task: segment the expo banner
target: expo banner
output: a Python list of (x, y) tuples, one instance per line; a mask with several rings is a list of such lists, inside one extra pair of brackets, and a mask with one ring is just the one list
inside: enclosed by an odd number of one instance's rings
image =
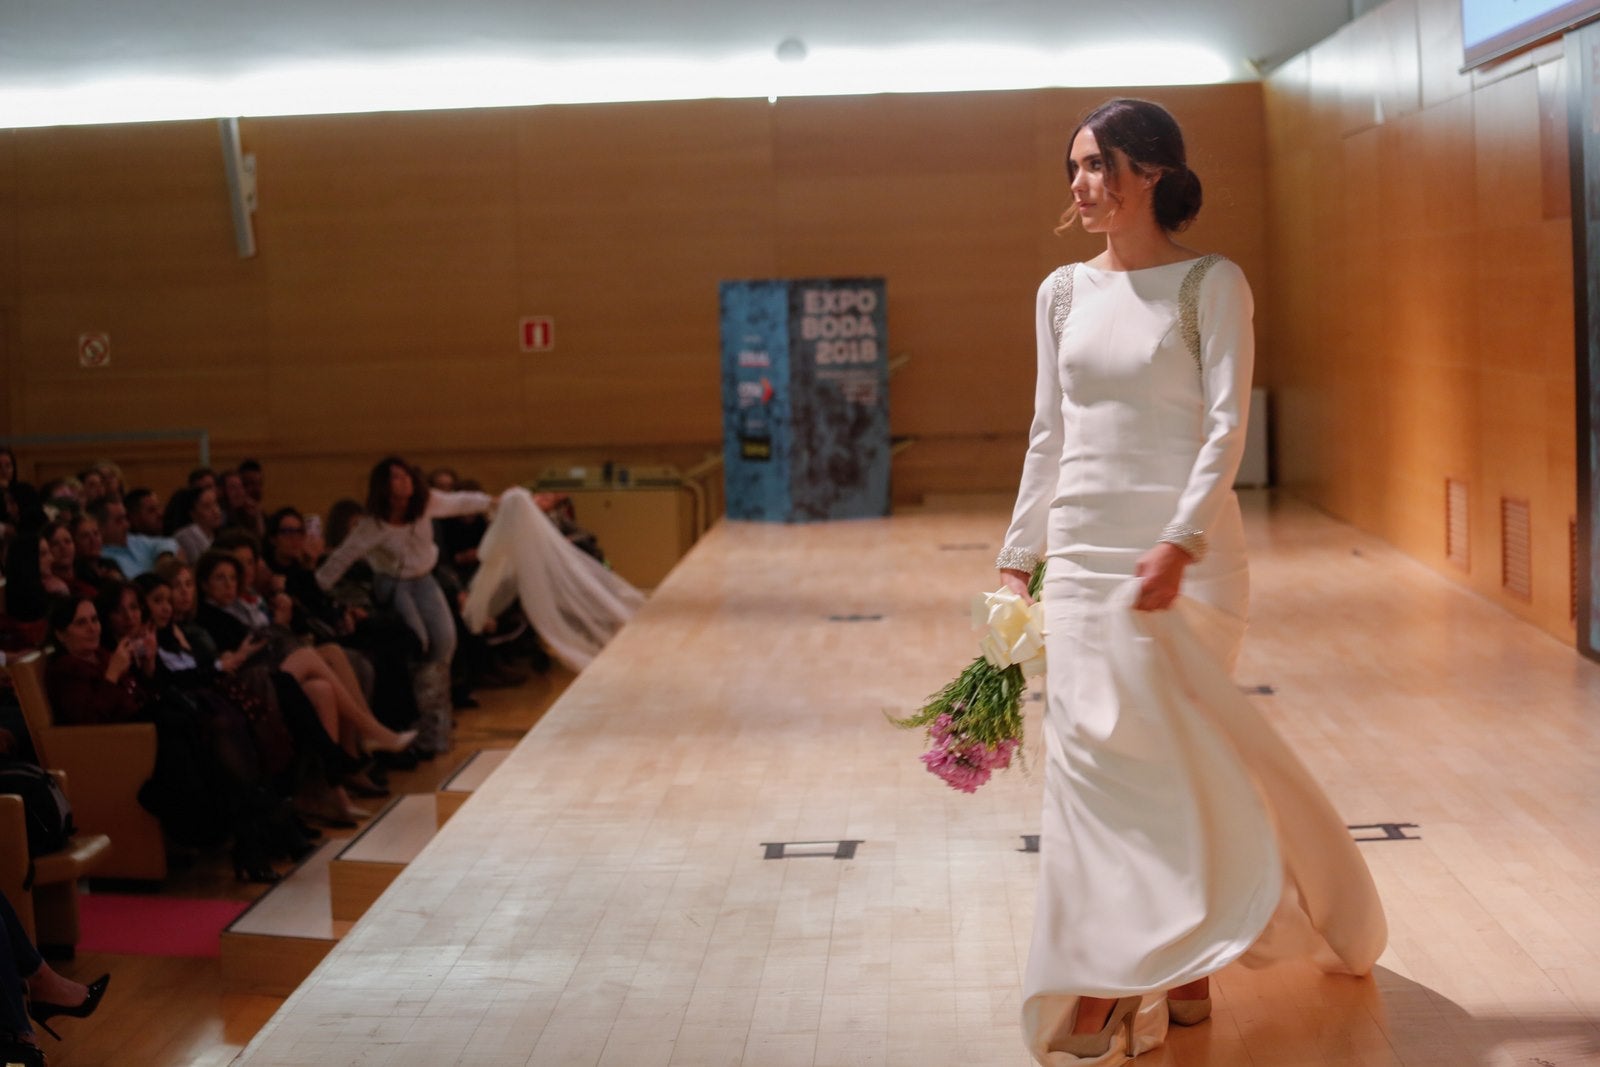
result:
[(876, 517), (888, 514), (890, 454), (886, 330), (886, 287), (884, 279), (802, 279), (723, 282), (720, 287), (723, 416), (727, 513), (730, 518), (790, 522)]

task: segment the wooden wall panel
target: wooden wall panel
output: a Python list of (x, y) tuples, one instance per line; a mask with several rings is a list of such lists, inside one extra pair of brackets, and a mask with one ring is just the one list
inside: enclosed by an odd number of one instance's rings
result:
[[(1272, 203), (1267, 213), (1273, 275), (1291, 290), (1272, 308), (1272, 329), (1287, 342), (1270, 367), (1281, 414), (1277, 437), (1280, 481), (1338, 516), (1360, 525), (1564, 638), (1569, 637), (1567, 523), (1575, 504), (1571, 261), (1565, 149), (1560, 137), (1560, 56), (1545, 48), (1473, 77), (1459, 76), (1460, 32), (1455, 0), (1392, 0), (1290, 63), (1269, 80), (1266, 91)], [(1534, 589), (1531, 604), (1501, 594), (1499, 506), (1502, 496), (1528, 500), (1532, 510)], [(1444, 559), (1444, 482), (1462, 478), (1471, 490), (1472, 571), (1464, 576)]]
[(557, 352), (522, 357), (522, 388), (530, 440), (584, 445), (713, 442), (720, 436), (720, 352), (717, 286), (724, 279), (771, 276), (776, 272), (772, 108), (764, 101), (742, 100), (527, 109), (516, 112), (518, 271), (516, 291), (519, 314), (550, 314), (556, 318)]
[[(1025, 441), (1033, 368), (1033, 291), (1048, 269), (1099, 250), (1091, 237), (1050, 233), (1069, 195), (1061, 162), (1078, 117), (1115, 91), (1062, 91), (659, 103), (246, 120), (240, 132), (259, 169), (258, 257), (240, 261), (234, 251), (217, 131), (213, 122), (20, 131), (0, 143), (0, 337), (14, 336), (6, 385), (13, 432), (23, 435), (201, 426), (211, 430), (219, 464), (253, 454), (318, 492), (359, 481), (378, 452), (469, 456), (484, 469), (531, 477), (547, 459), (694, 462), (720, 446), (717, 282), (728, 278), (877, 273), (889, 278), (891, 351), (913, 357), (891, 386), (893, 430), (923, 442), (896, 461), (895, 497), (1014, 487)], [(1234, 256), (1257, 286), (1264, 378), (1274, 357), (1265, 311), (1277, 297), (1265, 263), (1266, 150), (1260, 85), (1133, 91), (1166, 102), (1184, 123), (1208, 206), (1186, 242)], [(154, 478), (183, 468), (161, 446), (40, 450), (39, 462), (56, 474), (108, 450)], [(516, 321), (525, 314), (555, 317), (556, 351), (526, 355), (517, 348)], [(88, 372), (76, 366), (75, 337), (88, 328), (112, 333), (112, 366)], [(17, 252), (9, 274), (3, 257), (8, 232)]]

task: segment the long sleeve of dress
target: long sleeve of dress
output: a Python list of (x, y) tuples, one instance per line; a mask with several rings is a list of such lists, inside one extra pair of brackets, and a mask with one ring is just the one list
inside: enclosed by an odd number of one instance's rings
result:
[[(1054, 274), (1040, 285), (1036, 300), (1037, 371), (1033, 419), (1016, 503), (997, 566), (1030, 572), (1046, 551), (1048, 515), (1058, 483), (1063, 437), (1063, 418), (1057, 347), (1052, 318)], [(1059, 269), (1074, 270), (1070, 265)]]
[(345, 538), (329, 555), (316, 572), (317, 583), (325, 590), (331, 589), (354, 563), (361, 558), (382, 539), (383, 531), (377, 521), (366, 516), (353, 524)]
[(1242, 271), (1230, 261), (1221, 260), (1207, 274), (1199, 290), (1198, 323), (1200, 338), (1203, 441), (1172, 519), (1173, 525), (1199, 531), (1211, 529), (1224, 503), (1229, 498), (1245, 446), (1246, 424), (1254, 361), (1253, 296)]

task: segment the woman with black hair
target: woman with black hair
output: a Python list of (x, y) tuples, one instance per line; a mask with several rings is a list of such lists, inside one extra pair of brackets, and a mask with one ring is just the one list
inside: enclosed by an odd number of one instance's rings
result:
[(456, 623), (448, 602), (432, 572), (439, 556), (432, 525), (433, 519), (489, 512), (495, 505), (495, 498), (480, 492), (443, 492), (425, 487), (420, 471), (395, 455), (380, 460), (370, 472), (365, 513), (315, 573), (321, 588), (330, 590), (356, 561), (364, 557), (374, 570), (375, 590), (380, 603), (393, 608), (417, 636), (424, 650), (416, 681), (417, 701), (421, 715), (418, 748), (424, 754), (444, 752), (450, 747), (451, 724), (450, 667), (456, 644)]
[(1043, 561), (1047, 659), (1046, 774), (1034, 932), (1024, 986), (1023, 1020), (1030, 1051), (1045, 1066), (1116, 1062), (1159, 1045), (1169, 1023), (1198, 1024), (1210, 1013), (1208, 976), (1234, 960), (1256, 963), (1287, 955), (1314, 959), (1330, 971), (1365, 975), (1383, 949), (1387, 931), (1370, 876), (1343, 823), (1310, 776), (1230, 680), (1248, 609), (1248, 576), (1242, 520), (1232, 486), (1243, 449), (1253, 358), (1252, 296), (1242, 271), (1228, 259), (1186, 248), (1174, 238), (1198, 213), (1203, 198), (1175, 119), (1157, 104), (1124, 98), (1098, 107), (1073, 131), (1066, 163), (1073, 201), (1061, 221), (1106, 238), (1101, 255), (1054, 271), (1038, 289), (1036, 407), (1014, 515), (998, 560), (1004, 584), (1026, 599), (1031, 572)]

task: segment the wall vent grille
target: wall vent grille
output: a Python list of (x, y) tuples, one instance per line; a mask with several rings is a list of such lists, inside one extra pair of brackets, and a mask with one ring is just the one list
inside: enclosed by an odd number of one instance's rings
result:
[(1529, 504), (1524, 500), (1501, 498), (1502, 549), (1502, 586), (1506, 593), (1523, 601), (1531, 601), (1531, 518)]
[(1463, 570), (1470, 570), (1469, 537), (1469, 504), (1467, 483), (1456, 479), (1446, 479), (1445, 549), (1447, 560)]

